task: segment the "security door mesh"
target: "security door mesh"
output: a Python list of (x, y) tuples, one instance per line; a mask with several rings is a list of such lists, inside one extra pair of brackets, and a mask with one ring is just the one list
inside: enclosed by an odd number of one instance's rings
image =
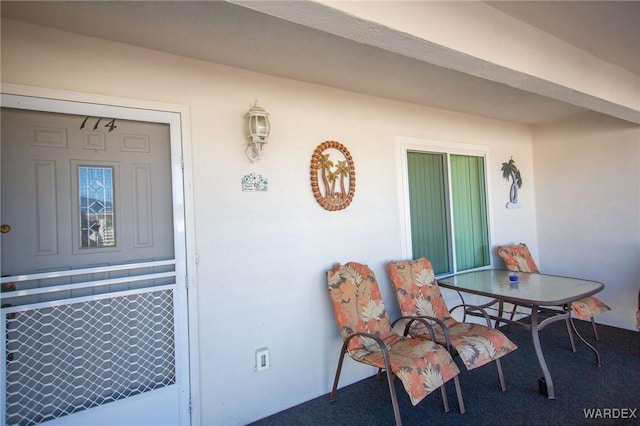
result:
[(33, 425), (113, 401), (170, 385), (175, 383), (174, 323), (173, 294), (171, 289), (160, 290), (27, 310), (5, 315), (6, 327), (6, 394), (5, 409), (7, 425)]

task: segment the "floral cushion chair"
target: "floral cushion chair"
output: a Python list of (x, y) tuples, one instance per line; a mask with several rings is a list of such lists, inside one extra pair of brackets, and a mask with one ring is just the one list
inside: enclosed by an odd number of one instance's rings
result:
[(334, 400), (344, 357), (346, 353), (354, 360), (386, 371), (396, 423), (401, 424), (399, 410), (393, 381), (395, 376), (400, 379), (414, 406), (434, 390), (441, 388), (446, 412), (448, 408), (444, 384), (454, 378), (461, 413), (464, 413), (464, 405), (457, 376), (459, 369), (445, 348), (429, 340), (407, 338), (394, 333), (389, 319), (373, 272), (366, 265), (350, 262), (345, 265), (338, 264), (327, 273), (329, 294), (333, 307), (338, 327), (344, 341), (341, 352), (330, 400)]
[[(526, 244), (520, 242), (520, 244), (509, 246), (498, 246), (497, 250), (498, 254), (504, 261), (507, 270), (516, 272), (539, 273), (538, 268)], [(599, 299), (593, 296), (589, 296), (572, 303), (571, 308), (576, 317), (583, 320), (590, 319), (596, 340), (599, 340), (594, 316), (600, 313), (605, 312), (611, 309)], [(573, 342), (571, 331), (569, 331), (570, 336)]]
[[(487, 326), (479, 324), (459, 322), (451, 316), (437, 283), (431, 263), (428, 259), (423, 257), (418, 260), (390, 262), (387, 267), (389, 275), (395, 289), (401, 312), (403, 316), (417, 316), (427, 318), (438, 325), (433, 327), (435, 333), (434, 337), (435, 341), (446, 346), (450, 351), (458, 353), (468, 371), (486, 364), (492, 361), (496, 362), (501, 387), (504, 392), (506, 388), (499, 358), (514, 350), (518, 347), (498, 330), (491, 328), (489, 317), (485, 315)], [(430, 338), (429, 331), (422, 322), (414, 322), (406, 331), (413, 337)], [(470, 305), (461, 305), (454, 308), (463, 307), (470, 309), (481, 309)]]

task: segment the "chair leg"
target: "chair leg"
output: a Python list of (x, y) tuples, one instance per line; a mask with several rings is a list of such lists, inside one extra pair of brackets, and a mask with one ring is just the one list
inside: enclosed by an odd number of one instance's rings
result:
[(494, 327), (495, 329), (499, 329), (500, 325), (500, 320), (502, 319), (504, 311), (504, 303), (505, 302), (502, 301), (498, 302), (498, 313), (497, 318), (494, 323)]
[(576, 349), (573, 334), (571, 326), (570, 320), (568, 317), (566, 320), (566, 324), (573, 352), (576, 352)]
[[(512, 321), (513, 321), (517, 309), (517, 305), (514, 304), (512, 310), (510, 314), (509, 320)], [(506, 330), (509, 331), (511, 326), (511, 322), (509, 322), (508, 321)], [(499, 316), (502, 317), (502, 305), (500, 308), (500, 312)], [(500, 302), (501, 304), (504, 302)], [(497, 326), (494, 328), (498, 328)]]
[[(402, 425), (397, 397), (394, 384), (395, 375), (391, 372), (391, 366), (389, 356), (386, 348), (383, 348), (383, 353), (387, 378), (389, 389), (391, 396), (395, 421), (397, 426), (401, 426)], [(346, 340), (343, 344), (332, 390), (329, 397), (330, 402), (334, 401), (336, 396), (339, 379), (343, 363), (347, 350), (349, 340)], [(382, 369), (378, 368), (378, 375), (380, 375)]]
[(503, 373), (501, 366), (501, 363), (499, 359), (496, 359), (495, 361), (497, 368), (497, 369), (502, 392), (506, 391), (506, 386)]
[(377, 380), (381, 380), (382, 376), (382, 372), (383, 370), (382, 368), (378, 368), (377, 375), (376, 373), (376, 378)]
[(397, 426), (401, 426), (402, 423), (394, 383), (395, 376), (391, 368), (391, 362), (387, 347), (382, 345), (380, 348), (382, 352), (387, 378), (394, 414), (395, 421)]
[(441, 390), (444, 408), (445, 412), (449, 412), (449, 408), (448, 399), (446, 393), (446, 389), (444, 383), (440, 388)]
[(343, 344), (343, 346), (340, 357), (335, 376), (334, 381), (333, 387), (329, 397), (329, 401), (333, 402), (335, 399), (337, 393), (337, 389), (340, 375), (344, 359), (346, 352), (346, 344)]
[(510, 315), (510, 320), (513, 321), (517, 309), (517, 305), (514, 304)]
[[(460, 298), (462, 305), (466, 305), (462, 293), (458, 290), (456, 290), (457, 293)], [(462, 322), (466, 322), (466, 308), (463, 308), (463, 313)]]
[(397, 397), (394, 384), (394, 376), (390, 369), (386, 370), (387, 375), (387, 379), (391, 396), (395, 420), (397, 426), (401, 426), (402, 424)]
[(596, 341), (600, 341), (596, 326), (596, 325), (593, 315), (591, 318), (592, 327), (594, 332), (594, 334)]
[(459, 382), (459, 381), (457, 374), (454, 378), (454, 382), (456, 390), (457, 397), (459, 405), (460, 413), (464, 414), (466, 410), (465, 409), (463, 398)]

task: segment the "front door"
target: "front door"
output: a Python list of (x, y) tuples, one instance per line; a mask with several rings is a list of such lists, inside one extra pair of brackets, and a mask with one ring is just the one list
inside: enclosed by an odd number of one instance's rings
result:
[(3, 354), (8, 360), (3, 364), (2, 412), (3, 424), (172, 424), (187, 423), (188, 364), (185, 358), (186, 303), (184, 237), (181, 212), (177, 208), (183, 204), (175, 170), (176, 141), (171, 141), (171, 124), (127, 119), (127, 110), (113, 110), (114, 116), (100, 117), (87, 105), (87, 115), (69, 114), (58, 106), (55, 112), (11, 107), (2, 109), (1, 176)]

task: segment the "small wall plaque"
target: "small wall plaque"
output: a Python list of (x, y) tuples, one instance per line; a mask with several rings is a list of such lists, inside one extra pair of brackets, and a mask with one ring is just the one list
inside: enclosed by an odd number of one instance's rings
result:
[(252, 173), (243, 177), (242, 182), (242, 191), (249, 192), (264, 192), (268, 190), (268, 180), (260, 175), (258, 174)]

